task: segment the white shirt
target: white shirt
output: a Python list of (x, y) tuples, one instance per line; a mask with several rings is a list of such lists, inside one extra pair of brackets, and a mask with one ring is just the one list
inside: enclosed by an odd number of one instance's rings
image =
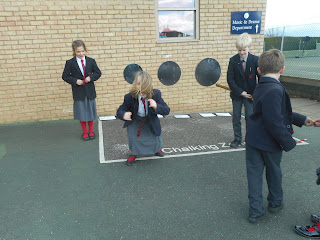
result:
[(145, 115), (144, 105), (141, 99), (142, 98), (141, 95), (138, 95), (139, 106), (137, 115), (141, 117), (146, 117), (144, 116), (148, 115), (148, 99), (146, 98), (145, 97), (146, 113)]
[(83, 60), (84, 64), (85, 67), (86, 65), (86, 60), (84, 56), (84, 59), (82, 59), (78, 57), (76, 57), (77, 62), (79, 67), (81, 71), (83, 76), (84, 76), (83, 68), (82, 65), (81, 60)]

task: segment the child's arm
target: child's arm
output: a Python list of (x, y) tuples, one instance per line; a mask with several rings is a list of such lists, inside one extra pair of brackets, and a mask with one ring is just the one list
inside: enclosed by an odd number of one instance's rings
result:
[(128, 113), (125, 117), (125, 114), (129, 112), (130, 113), (131, 113), (129, 117), (130, 117), (131, 120), (131, 117), (132, 115), (130, 101), (129, 99), (130, 95), (129, 94), (125, 95), (123, 104), (119, 106), (118, 110), (117, 111), (117, 117), (120, 119), (126, 121), (124, 120), (128, 120), (130, 119), (124, 119), (128, 117)]
[(231, 90), (235, 95), (240, 96), (241, 94), (244, 90), (239, 87), (236, 83), (235, 80), (235, 76), (236, 72), (234, 68), (234, 65), (237, 64), (230, 59), (227, 72), (227, 81), (229, 86)]
[(168, 115), (170, 113), (170, 109), (164, 101), (161, 96), (161, 92), (158, 90), (159, 91), (155, 91), (155, 99), (149, 99), (150, 109), (149, 107), (150, 113), (155, 114)]
[(293, 124), (297, 126), (302, 127), (306, 122), (307, 117), (298, 113), (293, 112), (292, 115), (293, 113)]
[(95, 60), (93, 59), (92, 58), (93, 62), (92, 69), (92, 73), (89, 75), (90, 79), (90, 81), (94, 81), (98, 80), (101, 76), (101, 72)]
[(69, 61), (66, 61), (65, 67), (62, 75), (62, 79), (68, 83), (74, 86), (77, 86), (78, 85), (77, 82), (78, 79), (72, 76), (71, 65)]

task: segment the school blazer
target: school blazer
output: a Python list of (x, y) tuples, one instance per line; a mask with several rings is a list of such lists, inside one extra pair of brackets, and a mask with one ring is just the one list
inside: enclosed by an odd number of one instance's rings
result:
[(239, 54), (234, 55), (229, 61), (228, 69), (227, 74), (227, 81), (229, 86), (231, 90), (230, 95), (231, 98), (236, 100), (241, 98), (241, 93), (244, 91), (252, 95), (257, 83), (257, 79), (259, 80), (260, 76), (257, 71), (259, 57), (248, 53), (248, 56), (246, 66), (246, 73), (244, 76), (242, 65)]
[[(161, 128), (160, 121), (157, 115), (158, 114), (164, 115), (168, 115), (170, 111), (170, 109), (164, 101), (161, 96), (161, 94), (160, 90), (155, 89), (153, 90), (154, 94), (152, 98), (156, 101), (157, 105), (157, 109), (155, 110), (149, 106), (148, 111), (148, 115), (146, 116), (150, 121), (155, 134), (158, 136), (162, 135), (161, 134)], [(124, 96), (124, 101), (122, 105), (118, 108), (117, 113), (117, 117), (120, 119), (125, 121), (125, 122), (123, 126), (124, 128), (131, 124), (138, 115), (137, 116), (138, 111), (139, 103), (138, 99), (132, 97), (131, 93), (129, 93)], [(124, 116), (125, 112), (132, 112), (132, 121), (127, 121), (123, 119), (123, 114)]]
[(83, 80), (84, 78), (80, 69), (77, 62), (76, 57), (66, 61), (65, 67), (61, 78), (72, 86), (72, 90), (73, 98), (76, 101), (85, 99), (85, 96), (90, 99), (94, 99), (96, 98), (96, 94), (94, 82), (95, 81), (99, 79), (101, 75), (101, 72), (97, 65), (95, 60), (89, 57), (85, 57), (86, 61), (85, 77), (86, 77), (90, 76), (91, 80), (90, 82), (80, 86), (76, 84), (77, 79)]
[(282, 84), (274, 78), (263, 76), (262, 75), (253, 95), (253, 114), (249, 116), (247, 124), (246, 143), (247, 144), (261, 150), (272, 152), (283, 151), (281, 150), (288, 151), (294, 148), (297, 142), (292, 137), (293, 130), (292, 128), (292, 124), (300, 127), (305, 124), (306, 116), (293, 112), (292, 111), (291, 103), (289, 95)]

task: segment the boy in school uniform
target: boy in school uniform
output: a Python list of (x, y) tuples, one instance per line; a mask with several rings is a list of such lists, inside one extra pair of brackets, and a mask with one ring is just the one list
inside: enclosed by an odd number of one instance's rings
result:
[(241, 112), (243, 104), (245, 108), (245, 120), (252, 114), (253, 104), (252, 99), (252, 95), (257, 83), (257, 78), (260, 77), (257, 71), (258, 63), (258, 56), (249, 53), (249, 49), (252, 43), (252, 39), (248, 33), (243, 33), (238, 37), (236, 43), (236, 47), (239, 53), (230, 58), (227, 74), (227, 81), (229, 86), (231, 90), (230, 96), (232, 100), (233, 108), (233, 115), (232, 120), (234, 135), (234, 141), (230, 143), (230, 147), (236, 148), (240, 146), (242, 140), (241, 125)]
[(246, 164), (248, 185), (249, 211), (249, 222), (254, 223), (258, 222), (266, 213), (263, 201), (262, 191), (264, 166), (266, 169), (266, 177), (269, 192), (267, 198), (269, 212), (275, 213), (282, 209), (283, 205), (282, 174), (280, 165), (282, 156), (282, 151), (289, 151), (296, 146), (296, 142), (292, 137), (293, 130), (292, 124), (301, 127), (302, 125), (313, 126), (313, 121), (305, 116), (291, 111), (292, 109), (289, 95), (278, 79), (285, 69), (284, 62), (285, 58), (281, 51), (276, 49), (272, 49), (263, 53), (260, 57), (258, 71), (260, 75), (262, 75), (253, 95), (254, 102), (253, 109), (253, 113), (248, 119), (246, 138)]

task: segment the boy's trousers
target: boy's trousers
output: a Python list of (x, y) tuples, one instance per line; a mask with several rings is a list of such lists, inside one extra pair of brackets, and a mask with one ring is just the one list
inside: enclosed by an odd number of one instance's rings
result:
[[(242, 138), (241, 125), (241, 115), (242, 107), (244, 104), (245, 110), (245, 119), (248, 120), (247, 119), (253, 112), (253, 103), (251, 99), (247, 99), (247, 98), (242, 97), (238, 99), (232, 99), (233, 109), (233, 114), (232, 119), (234, 135), (234, 140), (241, 142)], [(246, 121), (246, 125), (247, 125), (247, 121)]]
[(268, 202), (271, 206), (277, 206), (281, 205), (283, 201), (282, 178), (282, 174), (280, 165), (282, 156), (282, 151), (276, 152), (269, 152), (258, 149), (248, 145), (246, 145), (246, 163), (248, 186), (248, 195), (250, 208), (249, 213), (250, 216), (259, 216), (264, 214), (265, 210), (262, 193), (264, 167), (266, 167), (266, 177), (268, 188), (268, 194), (267, 198)]

